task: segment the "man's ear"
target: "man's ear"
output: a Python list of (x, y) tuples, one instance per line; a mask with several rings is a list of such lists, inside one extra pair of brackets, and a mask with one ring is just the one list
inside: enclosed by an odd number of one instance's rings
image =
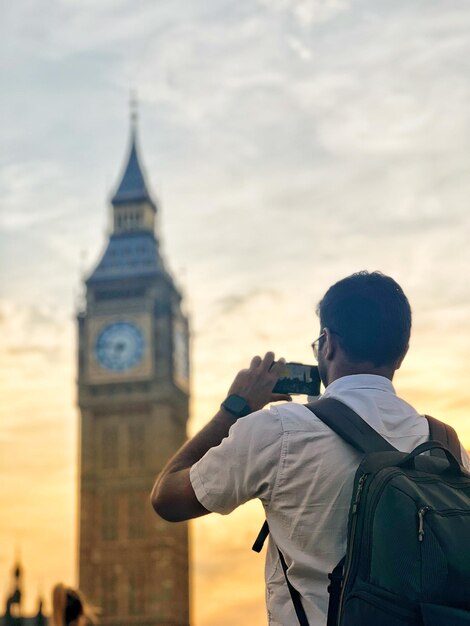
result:
[(397, 362), (396, 367), (395, 369), (397, 370), (400, 368), (403, 361), (407, 353), (409, 348), (409, 344), (408, 344), (404, 352)]
[(337, 348), (335, 339), (333, 333), (326, 327), (322, 330), (325, 336), (324, 343), (323, 351), (324, 349), (324, 355), (325, 359), (331, 360), (334, 356)]

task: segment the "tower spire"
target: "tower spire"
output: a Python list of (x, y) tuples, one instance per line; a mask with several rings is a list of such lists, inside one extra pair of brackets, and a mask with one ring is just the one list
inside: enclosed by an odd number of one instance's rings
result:
[(137, 131), (138, 117), (138, 101), (137, 94), (136, 90), (132, 89), (130, 91), (129, 107), (130, 105), (130, 115), (131, 131), (134, 137)]
[(135, 91), (131, 91), (130, 99), (129, 103), (130, 107), (130, 148), (126, 166), (119, 184), (116, 191), (112, 197), (111, 202), (114, 206), (121, 205), (141, 203), (148, 203), (156, 211), (156, 206), (148, 190), (143, 170), (139, 158), (137, 146), (137, 136), (138, 106)]

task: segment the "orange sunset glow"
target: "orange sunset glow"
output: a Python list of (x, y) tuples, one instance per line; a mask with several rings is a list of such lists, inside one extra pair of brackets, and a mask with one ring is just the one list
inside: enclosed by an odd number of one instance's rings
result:
[[(191, 393), (188, 435), (194, 435), (217, 410), (238, 370), (247, 366), (253, 356), (271, 350), (290, 361), (314, 363), (310, 345), (320, 332), (315, 307), (330, 284), (357, 270), (379, 270), (399, 281), (414, 310), (410, 350), (394, 381), (397, 392), (420, 411), (450, 423), (470, 450), (470, 283), (469, 279), (470, 191), (470, 81), (464, 60), (470, 57), (470, 6), (433, 0), (425, 5), (399, 1), (379, 3), (368, 0), (251, 0), (241, 6), (225, 1), (158, 3), (151, 2), (81, 3), (76, 0), (55, 0), (39, 10), (28, 3), (10, 3), (1, 24), (3, 106), (0, 165), (1, 216), (0, 369), (0, 616), (10, 589), (11, 570), (18, 559), (24, 568), (25, 612), (34, 612), (40, 595), (49, 613), (51, 588), (57, 581), (77, 585), (79, 411), (77, 407), (77, 314), (84, 305), (84, 281), (98, 264), (111, 229), (110, 199), (126, 158), (129, 132), (128, 92), (135, 89), (139, 104), (139, 148), (150, 184), (160, 204), (157, 226), (166, 263), (183, 293), (191, 329)], [(265, 625), (263, 557), (250, 550), (264, 517), (260, 502), (250, 502), (228, 516), (213, 514), (191, 522), (191, 626)]]

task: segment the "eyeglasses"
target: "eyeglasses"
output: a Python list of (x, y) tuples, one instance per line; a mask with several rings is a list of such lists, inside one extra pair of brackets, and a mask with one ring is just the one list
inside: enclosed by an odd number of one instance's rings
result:
[[(313, 341), (311, 345), (313, 352), (314, 358), (318, 361), (319, 348), (319, 344), (321, 339), (326, 336), (325, 331), (323, 331), (318, 338)], [(342, 335), (330, 329), (330, 334), (335, 335), (339, 337), (342, 337)]]
[(313, 351), (314, 358), (318, 361), (319, 345), (321, 339), (326, 335), (323, 331), (320, 336), (312, 342), (311, 346)]

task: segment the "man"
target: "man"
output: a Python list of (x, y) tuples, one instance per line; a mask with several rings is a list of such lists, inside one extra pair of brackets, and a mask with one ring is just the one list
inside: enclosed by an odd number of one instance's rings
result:
[[(162, 517), (171, 521), (190, 519), (212, 512), (226, 514), (249, 499), (259, 498), (264, 506), (270, 531), (266, 568), (266, 598), (270, 626), (294, 626), (297, 621), (277, 552), (277, 546), (287, 562), (289, 580), (300, 594), (310, 626), (325, 626), (328, 605), (327, 575), (345, 554), (348, 516), (353, 480), (362, 456), (338, 436), (303, 405), (286, 403), (261, 411), (267, 403), (290, 397), (271, 394), (283, 363), (274, 363), (274, 353), (267, 353), (264, 358), (254, 357), (249, 368), (237, 375), (220, 410), (200, 433), (179, 450), (160, 475), (152, 493), (153, 507)], [(329, 289), (319, 304), (320, 334), (312, 346), (326, 390), (323, 397), (333, 397), (344, 402), (400, 451), (410, 451), (429, 438), (428, 421), (395, 393), (391, 380), (407, 353), (411, 327), (411, 310), (406, 296), (394, 280), (380, 273), (360, 272), (341, 280)], [(463, 451), (464, 464), (470, 469), (468, 455)]]

